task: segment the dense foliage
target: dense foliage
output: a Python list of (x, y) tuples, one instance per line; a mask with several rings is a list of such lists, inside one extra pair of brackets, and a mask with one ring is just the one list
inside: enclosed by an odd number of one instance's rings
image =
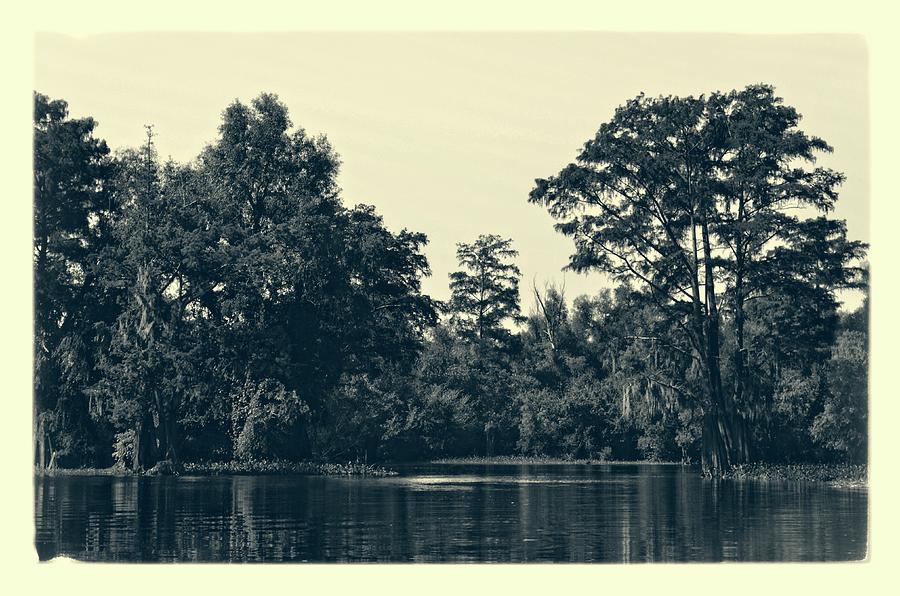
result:
[(843, 223), (821, 217), (802, 219), (786, 210), (798, 203), (827, 211), (835, 202), (839, 173), (797, 166), (828, 145), (796, 130), (797, 114), (761, 86), (705, 98), (638, 98), (625, 105), (559, 176), (538, 181), (531, 200), (546, 205), (576, 243), (571, 268), (604, 270), (618, 276), (619, 287), (569, 301), (562, 287), (531, 288), (531, 313), (523, 317), (514, 241), (488, 234), (458, 245), (459, 270), (450, 276), (451, 300), (442, 305), (422, 293), (421, 280), (430, 273), (423, 233), (390, 231), (371, 205), (344, 206), (336, 180), (340, 161), (328, 141), (292, 126), (286, 108), (271, 94), (225, 108), (218, 137), (191, 164), (160, 163), (149, 126), (145, 145), (111, 154), (91, 118), (69, 119), (65, 102), (35, 94), (34, 134), (35, 406), (34, 455), (37, 466), (152, 468), (159, 461), (227, 464), (250, 469), (255, 462), (381, 460), (515, 454), (569, 458), (702, 461), (713, 469), (744, 461), (862, 461), (867, 455), (868, 302), (856, 313), (838, 313), (837, 289), (864, 286), (863, 245), (847, 240)]
[(785, 316), (807, 315), (802, 325), (807, 332), (824, 334), (803, 348), (827, 346), (832, 329), (826, 319), (836, 312), (835, 290), (862, 286), (862, 270), (854, 265), (863, 255), (864, 245), (846, 240), (845, 223), (820, 217), (802, 217), (789, 210), (804, 209), (825, 213), (833, 208), (843, 176), (835, 171), (813, 166), (817, 152), (831, 152), (829, 144), (798, 129), (799, 114), (776, 97), (771, 86), (753, 85), (743, 90), (698, 97), (637, 97), (616, 110), (612, 119), (602, 125), (574, 162), (553, 177), (537, 180), (530, 200), (545, 206), (558, 221), (557, 229), (575, 240), (570, 267), (578, 271), (601, 270), (644, 291), (683, 332), (676, 335), (681, 350), (688, 351), (699, 374), (690, 392), (703, 413), (702, 456), (704, 470), (718, 474), (750, 459), (749, 420), (760, 400), (753, 390), (757, 366), (777, 354), (761, 354), (747, 336), (752, 301), (765, 300), (775, 309), (786, 306)]

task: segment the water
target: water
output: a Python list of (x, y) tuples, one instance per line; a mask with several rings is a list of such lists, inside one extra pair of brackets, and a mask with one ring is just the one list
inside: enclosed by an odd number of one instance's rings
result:
[(338, 478), (286, 476), (190, 477), (169, 478), (65, 477), (35, 478), (36, 549), (42, 561), (60, 555), (91, 561), (204, 562), (286, 561), (338, 562), (551, 562), (826, 561), (863, 559), (867, 552), (867, 491), (860, 489), (839, 489), (820, 484), (752, 481), (713, 481), (702, 479), (695, 468), (661, 465), (416, 465), (399, 468), (401, 476), (389, 478)]

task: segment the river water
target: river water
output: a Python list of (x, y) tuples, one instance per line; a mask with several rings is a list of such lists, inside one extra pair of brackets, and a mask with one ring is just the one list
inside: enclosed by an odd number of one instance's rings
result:
[(866, 489), (840, 489), (817, 483), (769, 481), (714, 481), (701, 478), (696, 468), (671, 465), (470, 465), (432, 464), (401, 466), (399, 477), (363, 478), (284, 476), (165, 477), (35, 477), (36, 549), (42, 561), (61, 555), (88, 561), (177, 562), (584, 562), (839, 561), (864, 559), (866, 555), (868, 495)]

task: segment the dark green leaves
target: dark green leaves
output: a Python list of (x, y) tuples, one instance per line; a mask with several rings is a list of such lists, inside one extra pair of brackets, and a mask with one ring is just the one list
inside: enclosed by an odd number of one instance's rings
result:
[(453, 320), (464, 334), (481, 340), (502, 339), (510, 334), (503, 324), (508, 321), (515, 322), (519, 320), (519, 298), (518, 285), (521, 274), (518, 268), (511, 260), (519, 254), (512, 247), (512, 241), (495, 235), (482, 235), (472, 244), (461, 243), (457, 245), (457, 258), (463, 269), (450, 274), (450, 287), (452, 295), (448, 308), (453, 316)]

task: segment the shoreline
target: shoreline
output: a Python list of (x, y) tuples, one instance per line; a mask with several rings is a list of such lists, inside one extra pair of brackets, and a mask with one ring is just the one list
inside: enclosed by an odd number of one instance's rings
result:
[(441, 458), (427, 461), (431, 464), (459, 464), (510, 465), (563, 465), (567, 464), (580, 465), (629, 465), (648, 464), (659, 465), (688, 466), (693, 465), (677, 461), (643, 460), (605, 460), (588, 458), (578, 459), (569, 459), (549, 457), (517, 456), (497, 456), (487, 457), (475, 456), (473, 457), (451, 458)]
[[(849, 464), (845, 463), (827, 464), (811, 463), (783, 464), (755, 462), (738, 466), (724, 476), (722, 480), (745, 480), (824, 483), (837, 488), (868, 488), (867, 464)], [(496, 456), (490, 457), (444, 458), (429, 461), (430, 464), (510, 465), (555, 465), (564, 464), (587, 465), (663, 465), (692, 467), (698, 465), (676, 461), (568, 459), (547, 457)]]
[(396, 476), (397, 472), (388, 468), (371, 464), (353, 463), (341, 464), (331, 463), (262, 461), (244, 463), (238, 462), (188, 462), (181, 465), (180, 469), (164, 473), (156, 472), (152, 469), (139, 472), (117, 467), (103, 468), (58, 468), (51, 470), (34, 470), (35, 476), (119, 476), (124, 477), (195, 476), (288, 475), (385, 477)]
[(832, 464), (782, 464), (752, 463), (737, 467), (726, 475), (724, 479), (794, 482), (815, 482), (824, 483), (837, 488), (868, 488), (868, 469), (867, 464), (848, 464), (844, 463)]
[[(391, 477), (398, 475), (397, 471), (384, 466), (358, 463), (339, 464), (333, 463), (259, 461), (246, 463), (236, 462), (192, 462), (183, 464), (180, 469), (162, 473), (151, 470), (139, 472), (117, 467), (103, 468), (59, 468), (52, 470), (34, 470), (34, 476), (119, 476), (123, 477), (188, 476), (294, 475), (315, 476)], [(868, 488), (868, 472), (866, 464), (815, 464), (811, 463), (793, 464), (775, 464), (758, 462), (738, 466), (725, 475), (722, 480), (742, 480), (822, 483), (838, 488)], [(561, 458), (539, 457), (496, 456), (488, 457), (444, 458), (421, 462), (393, 462), (397, 465), (423, 464), (438, 465), (638, 465), (695, 466), (687, 463), (646, 460), (622, 461), (583, 459), (566, 460)]]

